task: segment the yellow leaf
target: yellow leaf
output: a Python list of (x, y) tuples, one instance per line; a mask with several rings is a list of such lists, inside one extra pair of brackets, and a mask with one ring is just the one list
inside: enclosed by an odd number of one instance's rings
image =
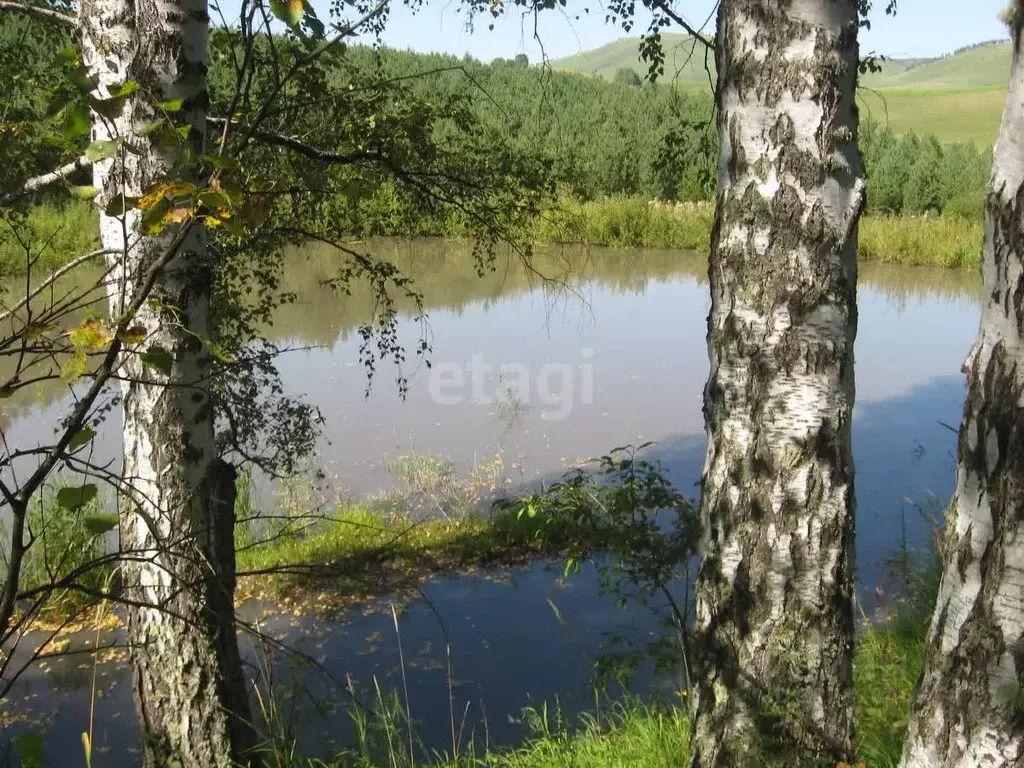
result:
[(108, 328), (98, 320), (91, 318), (84, 321), (77, 327), (69, 331), (67, 335), (74, 346), (79, 350), (97, 351), (103, 349), (112, 341), (113, 337)]
[(32, 323), (25, 327), (26, 338), (30, 340), (34, 340), (57, 328), (58, 327), (57, 323)]
[(120, 340), (125, 344), (131, 345), (140, 343), (145, 340), (148, 334), (147, 330), (144, 326), (136, 325), (126, 330), (119, 335)]
[(77, 380), (85, 372), (86, 366), (86, 357), (85, 353), (82, 349), (78, 349), (61, 367), (60, 373), (61, 379), (70, 384)]

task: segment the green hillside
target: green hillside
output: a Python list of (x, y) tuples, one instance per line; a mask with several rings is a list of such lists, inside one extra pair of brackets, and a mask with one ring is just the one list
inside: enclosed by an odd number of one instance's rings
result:
[[(638, 50), (639, 38), (624, 38), (594, 49), (552, 61), (552, 67), (556, 69), (579, 72), (609, 79), (613, 78), (616, 71), (621, 68), (632, 68), (643, 75), (648, 66), (639, 60)], [(688, 35), (663, 33), (662, 38), (666, 56), (665, 77), (685, 83), (708, 83), (708, 75), (705, 69), (704, 47)], [(713, 57), (709, 55), (706, 60), (710, 71), (714, 71)]]
[[(894, 59), (882, 62), (880, 71), (862, 76), (859, 98), (862, 113), (902, 134), (912, 130), (919, 134), (930, 133), (945, 141), (973, 141), (980, 146), (990, 146), (996, 138), (1009, 72), (1010, 44), (995, 42), (962, 49), (950, 55), (931, 59)], [(619, 68), (631, 68), (641, 73), (647, 68), (638, 57), (638, 38), (625, 38), (588, 51), (552, 61), (554, 69), (579, 72), (611, 80)], [(707, 86), (708, 80), (703, 47), (686, 34), (663, 34), (666, 55), (665, 80), (688, 86)], [(708, 56), (707, 66), (713, 70), (713, 60)]]
[[(929, 59), (892, 59), (881, 63), (881, 71), (863, 76), (861, 84), (870, 88), (916, 88), (939, 89), (962, 88), (1005, 88), (1008, 81), (1010, 58), (1010, 43), (989, 43), (962, 49), (951, 55)], [(639, 38), (623, 38), (600, 47), (552, 61), (552, 66), (556, 69), (586, 73), (610, 80), (619, 68), (631, 68), (642, 73), (647, 66), (639, 60), (638, 50)], [(706, 83), (708, 79), (705, 64), (704, 48), (687, 35), (664, 33), (663, 39), (666, 55), (666, 78), (684, 83)], [(713, 70), (713, 60), (708, 56), (707, 65)]]
[(898, 66), (902, 63), (898, 60), (884, 64), (882, 72), (869, 74), (862, 78), (862, 85), (873, 88), (904, 88), (927, 89), (972, 88), (1005, 88), (1008, 84), (1011, 52), (1009, 43), (991, 43), (960, 50), (954, 54), (934, 59), (913, 61), (909, 66)]

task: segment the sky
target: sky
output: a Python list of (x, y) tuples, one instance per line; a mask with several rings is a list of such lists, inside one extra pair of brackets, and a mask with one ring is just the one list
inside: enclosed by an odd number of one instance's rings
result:
[[(460, 56), (467, 54), (485, 62), (497, 57), (509, 58), (524, 52), (532, 62), (569, 55), (594, 48), (627, 35), (620, 27), (605, 22), (604, 3), (600, 0), (569, 0), (566, 8), (542, 12), (535, 37), (532, 17), (523, 18), (517, 10), (495, 21), (494, 31), (488, 29), (490, 18), (478, 18), (474, 32), (467, 29), (466, 18), (459, 0), (423, 0), (423, 5), (415, 14), (399, 0), (394, 0), (394, 10), (382, 40), (388, 46), (424, 52), (444, 52)], [(996, 16), (1009, 0), (900, 0), (896, 17), (884, 15), (885, 0), (875, 0), (871, 29), (861, 33), (862, 54), (872, 52), (891, 57), (930, 57), (945, 54), (965, 45), (1006, 36), (1004, 26)], [(715, 0), (674, 0), (673, 7), (697, 27), (713, 16)], [(327, 0), (311, 0), (322, 19), (327, 16)], [(649, 15), (642, 15), (632, 34), (636, 35), (645, 29)], [(707, 28), (713, 31), (713, 17)]]

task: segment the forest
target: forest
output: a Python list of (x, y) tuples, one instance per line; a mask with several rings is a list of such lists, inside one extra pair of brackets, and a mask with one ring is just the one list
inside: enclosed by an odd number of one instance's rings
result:
[[(112, 0), (0, 0), (0, 288), (0, 739), (12, 766), (138, 764), (150, 768), (324, 768), (681, 766), (1008, 768), (1024, 762), (1024, 433), (1024, 152), (1024, 4), (1015, 0), (1002, 18), (1014, 45), (1001, 137), (991, 150), (893, 130), (857, 113), (861, 31), (897, 7), (852, 0), (721, 0), (712, 37), (690, 26), (673, 3), (644, 3), (653, 20), (639, 41), (649, 77), (623, 69), (610, 82), (533, 63), (523, 54), (487, 62), (366, 45), (390, 24), (389, 0), (338, 2), (323, 10), (299, 0), (242, 0), (234, 19), (206, 0), (153, 4)], [(660, 30), (683, 29), (717, 61), (714, 93), (664, 79)], [(463, 2), (478, 21), (524, 11), (542, 26), (557, 4)], [(607, 20), (631, 32), (637, 7), (613, 2)]]

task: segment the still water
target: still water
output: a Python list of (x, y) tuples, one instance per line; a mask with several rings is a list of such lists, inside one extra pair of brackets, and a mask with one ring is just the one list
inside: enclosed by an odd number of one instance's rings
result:
[[(295, 254), (284, 286), (297, 300), (279, 310), (269, 335), (292, 350), (279, 359), (286, 390), (319, 407), (326, 421), (316, 463), (328, 481), (305, 501), (327, 504), (380, 492), (396, 484), (387, 463), (411, 454), (451, 460), (461, 475), (482, 477), (500, 487), (553, 479), (580, 461), (616, 446), (654, 441), (647, 455), (664, 463), (680, 490), (695, 496), (704, 447), (700, 397), (707, 373), (705, 322), (709, 302), (703, 261), (695, 255), (664, 251), (549, 250), (538, 254), (531, 272), (513, 259), (499, 258), (496, 271), (478, 279), (466, 248), (438, 241), (365, 243), (366, 249), (397, 264), (422, 292), (427, 321), (414, 324), (412, 302), (395, 297), (402, 316), (401, 337), (411, 351), (422, 336), (430, 343), (430, 367), (410, 353), (402, 373), (409, 382), (404, 400), (397, 392), (395, 368), (380, 362), (368, 396), (366, 369), (359, 363), (360, 326), (373, 312), (372, 296), (344, 295), (322, 286), (340, 267), (336, 257), (323, 251)], [(323, 666), (274, 678), (282, 699), (292, 705), (312, 748), (347, 732), (346, 680), (360, 696), (372, 693), (375, 676), (385, 690), (398, 685), (398, 642), (403, 642), (412, 715), (428, 748), (451, 749), (452, 711), (462, 740), (513, 743), (523, 732), (515, 717), (524, 705), (557, 697), (569, 715), (594, 704), (588, 680), (604, 632), (618, 631), (641, 639), (654, 628), (650, 616), (598, 596), (592, 570), (562, 582), (560, 569), (537, 564), (521, 572), (436, 579), (425, 587), (425, 598), (402, 606), (398, 635), (386, 605), (331, 618), (264, 614), (261, 605), (245, 609), (267, 629)], [(886, 559), (905, 535), (913, 547), (923, 543), (953, 486), (955, 433), (964, 393), (960, 366), (978, 329), (980, 279), (962, 272), (879, 266), (861, 267), (854, 446), (858, 505), (857, 572), (867, 608)], [(83, 656), (28, 673), (5, 713), (44, 723), (51, 756), (81, 760), (79, 733), (86, 727), (94, 671), (90, 657)], [(114, 657), (99, 664), (94, 741), (104, 757), (93, 764), (117, 764), (137, 739), (123, 659)], [(2, 418), (9, 443), (24, 444), (44, 438), (61, 405), (60, 391), (39, 391), (34, 402), (11, 402)], [(256, 676), (265, 677), (266, 648), (242, 639)], [(266, 509), (282, 502), (282, 491), (260, 482), (257, 496)], [(448, 638), (455, 683), (450, 703), (444, 638)], [(97, 447), (114, 457), (115, 434), (108, 431)], [(308, 714), (319, 706), (326, 711), (313, 727)]]

